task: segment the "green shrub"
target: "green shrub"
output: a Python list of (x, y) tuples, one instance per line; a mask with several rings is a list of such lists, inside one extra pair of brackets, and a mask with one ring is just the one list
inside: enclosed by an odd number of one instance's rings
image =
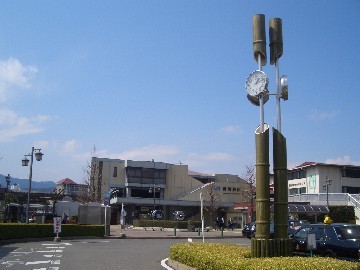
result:
[(284, 257), (262, 258), (251, 258), (251, 252), (250, 248), (238, 246), (238, 245), (214, 243), (197, 243), (184, 243), (176, 244), (170, 247), (170, 259), (174, 260), (183, 264), (194, 267), (198, 270), (279, 270), (277, 269), (286, 270), (331, 270), (352, 270), (359, 269), (359, 263), (350, 262), (337, 260), (337, 259), (317, 257)]
[[(143, 220), (135, 220), (132, 224), (136, 227), (155, 227), (172, 228), (177, 227), (175, 228), (182, 229), (187, 229), (189, 222), (187, 221), (182, 221), (162, 220), (147, 220), (141, 219)], [(201, 221), (193, 221), (192, 220), (191, 225), (194, 225), (196, 227), (201, 227)]]
[[(329, 214), (334, 223), (354, 223), (355, 217), (355, 211), (353, 206), (329, 206), (330, 213)], [(315, 216), (313, 215), (310, 216), (306, 214), (300, 214), (298, 215), (299, 219), (305, 219), (310, 221), (311, 223), (315, 223)], [(317, 217), (317, 223), (322, 223), (324, 220), (326, 214), (327, 216), (327, 213), (322, 213), (324, 214), (319, 214)]]
[[(0, 240), (18, 239), (31, 238), (36, 238), (53, 237), (55, 236), (53, 224), (35, 224), (13, 223), (0, 223)], [(80, 225), (66, 224), (62, 224), (61, 229), (60, 237), (83, 236), (91, 236), (100, 237), (104, 236), (104, 225)]]

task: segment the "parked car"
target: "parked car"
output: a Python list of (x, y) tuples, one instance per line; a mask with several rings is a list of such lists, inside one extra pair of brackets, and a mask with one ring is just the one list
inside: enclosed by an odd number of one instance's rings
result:
[(174, 211), (173, 214), (173, 220), (182, 221), (185, 219), (185, 213), (182, 211)]
[(242, 230), (242, 235), (247, 237), (247, 238), (251, 239), (251, 238), (253, 235), (253, 231), (255, 228), (255, 222), (251, 222), (245, 225), (244, 226)]
[(360, 262), (360, 225), (335, 223), (333, 224), (314, 224), (308, 225), (302, 228), (295, 233), (292, 238), (293, 240), (293, 251), (294, 255), (309, 255), (310, 252), (307, 248), (308, 234), (311, 233), (315, 234), (316, 244), (316, 249), (313, 250), (313, 253), (321, 256), (338, 258), (339, 259), (350, 260)]
[(162, 220), (164, 219), (164, 215), (163, 211), (159, 210), (152, 210), (150, 213), (151, 219), (154, 220)]
[[(298, 230), (304, 226), (309, 225), (310, 225), (310, 222), (306, 220), (288, 220), (288, 234), (290, 237)], [(274, 226), (274, 222), (272, 220), (270, 223), (270, 238), (274, 238), (275, 232)], [(249, 238), (253, 237), (254, 239), (256, 235), (256, 225), (255, 225), (252, 231), (252, 235)]]

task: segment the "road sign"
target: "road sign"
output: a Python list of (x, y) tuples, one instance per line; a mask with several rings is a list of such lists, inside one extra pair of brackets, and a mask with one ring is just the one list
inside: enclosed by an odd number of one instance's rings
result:
[(61, 232), (61, 217), (55, 217), (53, 218), (54, 228), (54, 233), (58, 234), (59, 233)]

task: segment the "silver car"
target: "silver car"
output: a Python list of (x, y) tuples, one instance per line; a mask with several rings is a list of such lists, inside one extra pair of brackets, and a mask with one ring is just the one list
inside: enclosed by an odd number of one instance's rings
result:
[(173, 216), (173, 220), (182, 221), (185, 219), (185, 215), (183, 211), (174, 211)]

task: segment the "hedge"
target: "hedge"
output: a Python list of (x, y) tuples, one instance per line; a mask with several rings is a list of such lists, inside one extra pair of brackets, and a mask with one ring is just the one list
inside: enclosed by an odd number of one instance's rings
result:
[[(31, 238), (38, 238), (53, 237), (55, 236), (53, 224), (35, 224), (13, 223), (0, 223), (0, 240), (18, 239)], [(87, 236), (104, 237), (104, 225), (83, 225), (65, 224), (61, 224), (61, 233), (58, 233), (60, 237), (83, 236)]]
[(261, 258), (251, 258), (251, 252), (250, 248), (232, 244), (208, 243), (192, 242), (194, 243), (182, 243), (176, 244), (170, 247), (170, 259), (195, 268), (198, 270), (279, 270), (277, 269), (286, 270), (330, 270), (352, 270), (359, 269), (359, 263), (338, 260), (333, 258), (315, 257), (283, 257)]
[(177, 227), (175, 228), (182, 229), (187, 229), (189, 225), (190, 226), (194, 227), (192, 228), (197, 228), (201, 227), (201, 221), (182, 221), (162, 220), (148, 220), (142, 219), (144, 220), (135, 220), (132, 224), (136, 227), (155, 227), (172, 228)]

